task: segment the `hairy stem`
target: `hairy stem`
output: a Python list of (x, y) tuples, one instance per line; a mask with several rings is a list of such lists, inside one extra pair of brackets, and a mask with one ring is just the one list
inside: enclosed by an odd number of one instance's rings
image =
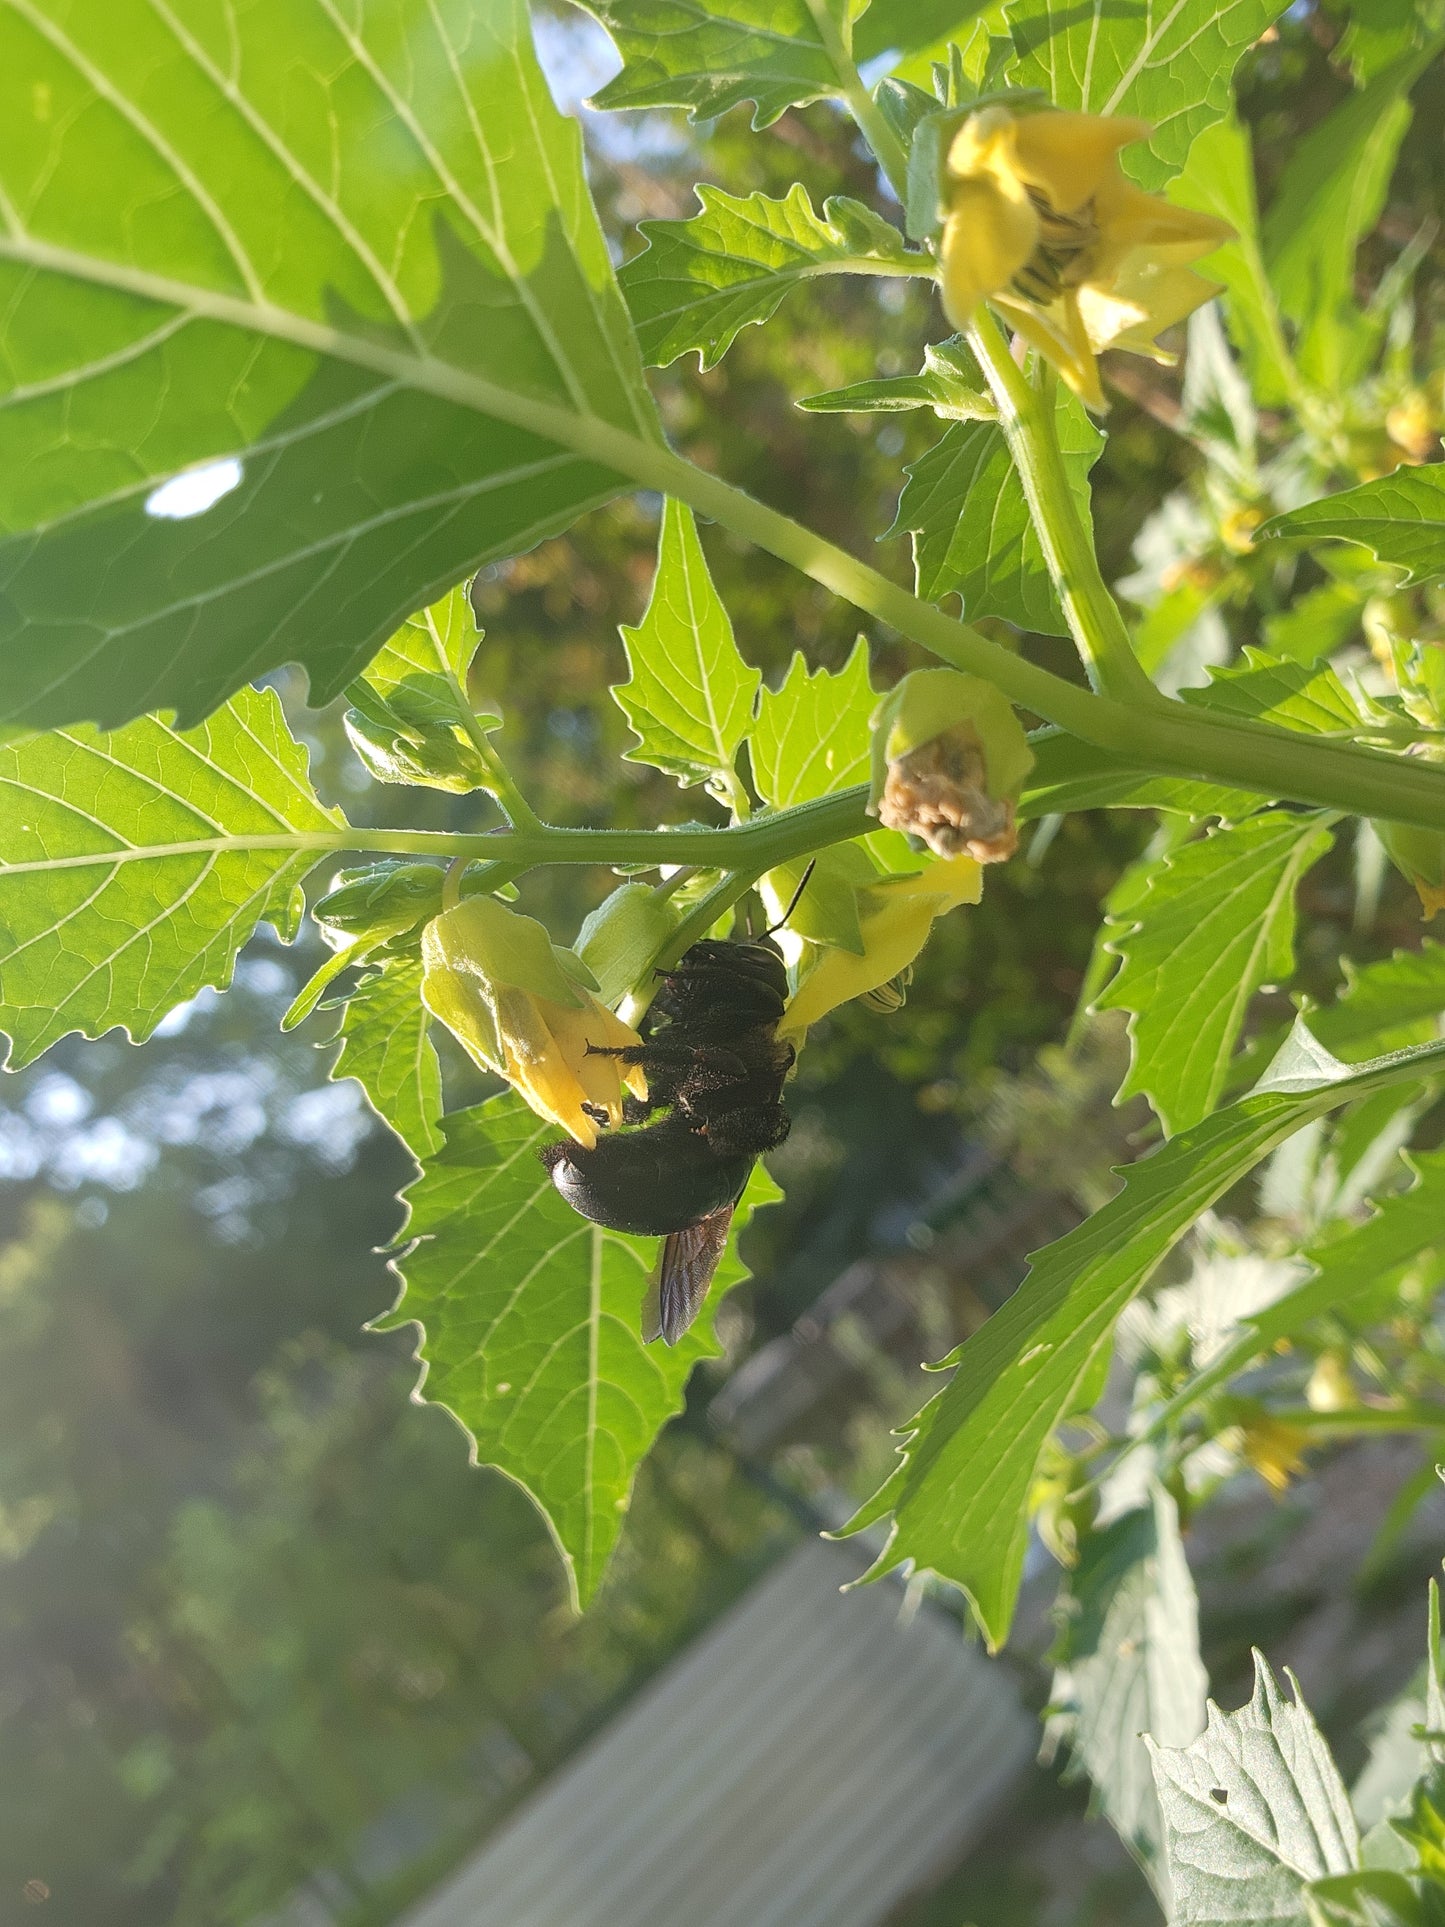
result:
[(851, 50), (851, 28), (841, 27), (826, 0), (806, 0), (822, 42), (837, 75), (841, 96), (873, 153), (895, 197), (902, 203), (906, 200), (908, 158), (902, 143), (885, 119), (859, 75)]
[(1122, 700), (1156, 704), (1162, 700), (1136, 657), (1126, 624), (1098, 568), (1091, 532), (1082, 518), (1069, 483), (1058, 438), (1052, 382), (1041, 391), (1030, 382), (1009, 351), (1001, 330), (987, 309), (980, 309), (968, 332), (968, 340), (988, 380), (1052, 580), (1093, 687)]

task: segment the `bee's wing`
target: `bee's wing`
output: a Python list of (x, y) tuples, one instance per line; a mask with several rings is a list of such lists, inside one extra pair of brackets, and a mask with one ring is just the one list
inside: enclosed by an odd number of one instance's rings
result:
[(699, 1220), (667, 1236), (649, 1284), (642, 1311), (642, 1338), (649, 1343), (661, 1336), (669, 1346), (677, 1343), (696, 1318), (725, 1249), (735, 1207), (731, 1202)]

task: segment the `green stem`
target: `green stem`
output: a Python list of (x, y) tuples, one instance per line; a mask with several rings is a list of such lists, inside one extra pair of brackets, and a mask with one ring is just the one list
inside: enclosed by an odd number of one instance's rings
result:
[(465, 725), (469, 736), (490, 777), (492, 792), (512, 827), (517, 830), (537, 831), (545, 827), (522, 795), (506, 766), (468, 705)]
[(807, 0), (824, 47), (838, 79), (841, 96), (868, 144), (900, 205), (906, 202), (908, 158), (902, 143), (881, 112), (860, 77), (850, 49), (851, 34), (841, 27), (826, 0)]
[(1164, 701), (1140, 665), (1122, 616), (1099, 570), (1092, 539), (1069, 484), (1058, 436), (1052, 382), (1042, 390), (1031, 383), (1010, 352), (1001, 330), (988, 310), (981, 307), (968, 331), (968, 340), (988, 380), (1050, 574), (1075, 641), (1094, 688), (1119, 699), (1155, 705)]
[[(1014, 701), (1095, 746), (1154, 773), (1180, 775), (1434, 829), (1445, 829), (1445, 772), (1348, 744), (1326, 744), (1272, 726), (1202, 713), (1156, 695), (1150, 708), (1100, 697), (1042, 669), (900, 588), (835, 545), (682, 458), (657, 440), (554, 401), (503, 386), (451, 362), (293, 311), (35, 240), (0, 234), (0, 258), (159, 302), (385, 376), (407, 392), (424, 393), (553, 443), (610, 471), (618, 483), (668, 493), (783, 560), (954, 666), (988, 678)], [(327, 843), (285, 839), (273, 847), (357, 848), (356, 836)], [(678, 860), (715, 864), (713, 850)], [(552, 860), (615, 860), (580, 856)]]

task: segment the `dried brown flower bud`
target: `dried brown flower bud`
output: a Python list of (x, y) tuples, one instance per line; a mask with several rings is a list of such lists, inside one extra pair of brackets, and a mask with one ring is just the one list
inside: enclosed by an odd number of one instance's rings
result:
[(988, 795), (986, 755), (972, 724), (959, 723), (890, 763), (877, 812), (882, 825), (918, 837), (937, 855), (946, 857), (966, 853), (982, 864), (1005, 860), (1014, 854), (1018, 841), (1013, 800)]

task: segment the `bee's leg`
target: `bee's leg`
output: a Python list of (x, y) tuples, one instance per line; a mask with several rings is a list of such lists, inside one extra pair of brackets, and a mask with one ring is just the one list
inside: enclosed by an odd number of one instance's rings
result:
[(758, 1155), (781, 1144), (788, 1136), (791, 1125), (790, 1114), (780, 1102), (724, 1111), (708, 1118), (702, 1127), (702, 1133), (712, 1150), (720, 1156)]
[(700, 1070), (718, 1073), (729, 1079), (745, 1076), (748, 1068), (736, 1054), (716, 1047), (672, 1047), (647, 1043), (623, 1047), (599, 1047), (589, 1043), (585, 1054), (607, 1056), (644, 1069)]

